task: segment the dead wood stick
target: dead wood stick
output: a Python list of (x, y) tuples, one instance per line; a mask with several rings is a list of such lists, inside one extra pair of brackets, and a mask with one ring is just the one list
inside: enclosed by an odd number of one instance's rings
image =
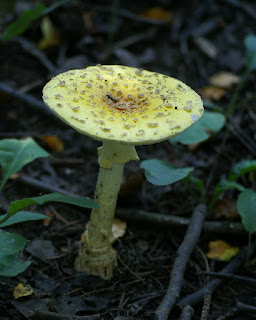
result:
[[(213, 293), (225, 280), (223, 279), (213, 279), (204, 286), (197, 291), (185, 297), (178, 301), (177, 305), (183, 307), (187, 305), (191, 305), (192, 306), (199, 302), (203, 299), (205, 295)], [(236, 271), (243, 263), (246, 259), (247, 251), (247, 246), (244, 246), (237, 255), (237, 256), (230, 261), (220, 272), (221, 273), (232, 273)], [(256, 241), (254, 241), (251, 246), (251, 250), (254, 251), (256, 247)]]
[(197, 243), (201, 233), (203, 225), (207, 210), (205, 205), (199, 204), (195, 209), (192, 216), (191, 221), (183, 241), (178, 250), (172, 269), (169, 283), (167, 291), (164, 297), (156, 311), (156, 315), (158, 320), (167, 320), (168, 316), (176, 302), (179, 297), (180, 291), (183, 283), (184, 275), (188, 260)]
[[(126, 220), (145, 224), (146, 223), (154, 225), (158, 225), (162, 227), (168, 227), (172, 225), (175, 226), (188, 226), (190, 223), (190, 219), (181, 217), (154, 212), (149, 212), (141, 210), (137, 210), (117, 209), (117, 213), (118, 217)], [(244, 228), (241, 223), (237, 222), (221, 221), (220, 222), (214, 221), (205, 221), (203, 226), (203, 230), (208, 232), (225, 233), (242, 233), (247, 234)]]
[(249, 277), (241, 276), (230, 273), (212, 272), (204, 271), (202, 271), (199, 273), (205, 275), (218, 278), (222, 278), (230, 280), (240, 280), (249, 282), (254, 283), (256, 283), (256, 279)]
[(46, 107), (42, 101), (28, 94), (24, 93), (18, 91), (18, 89), (13, 88), (4, 83), (0, 82), (0, 91), (5, 93), (16, 99), (25, 103), (29, 106), (36, 110), (43, 112), (49, 116), (53, 118), (57, 119), (51, 111), (47, 108)]
[(189, 305), (187, 306), (183, 309), (179, 318), (179, 320), (191, 320), (194, 314), (194, 309), (190, 306)]
[(50, 185), (49, 184), (42, 181), (40, 181), (29, 176), (25, 174), (24, 174), (20, 176), (18, 180), (19, 181), (28, 185), (39, 189), (44, 192), (57, 192), (67, 196), (78, 196), (73, 193), (60, 188), (56, 186)]
[(224, 315), (217, 318), (216, 320), (225, 320), (234, 316), (237, 314), (242, 312), (251, 313), (255, 314), (256, 312), (256, 307), (254, 306), (248, 305), (243, 303), (239, 301), (236, 301), (236, 304), (234, 308), (233, 308)]
[(75, 316), (63, 314), (61, 314), (53, 312), (43, 311), (38, 310), (34, 311), (30, 317), (30, 319), (43, 320), (90, 320), (99, 319), (100, 317), (100, 315), (99, 314), (86, 316)]

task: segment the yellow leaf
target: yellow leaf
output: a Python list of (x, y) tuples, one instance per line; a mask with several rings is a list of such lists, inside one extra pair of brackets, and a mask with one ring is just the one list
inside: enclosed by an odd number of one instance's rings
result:
[(57, 46), (60, 44), (60, 40), (58, 32), (57, 32), (48, 16), (46, 16), (42, 18), (41, 23), (41, 29), (43, 37), (38, 44), (38, 48), (41, 49), (45, 49), (50, 47)]
[(200, 92), (203, 97), (203, 98), (213, 100), (219, 100), (226, 94), (226, 90), (213, 86), (206, 86), (200, 90), (202, 92)]
[(28, 296), (32, 295), (33, 293), (33, 288), (28, 284), (19, 283), (14, 289), (13, 291), (13, 295), (15, 299), (17, 299), (21, 297)]
[(169, 23), (170, 23), (172, 19), (172, 15), (170, 11), (164, 9), (158, 6), (154, 7), (153, 7), (145, 11), (140, 14), (140, 17), (146, 18), (159, 20), (168, 22)]
[(235, 84), (239, 82), (240, 80), (239, 76), (229, 72), (223, 72), (225, 71), (217, 73), (210, 78), (210, 83), (214, 86), (225, 89), (229, 89)]
[(39, 138), (46, 143), (53, 151), (62, 152), (64, 148), (64, 144), (61, 139), (57, 136), (53, 135), (48, 135), (50, 136), (43, 136)]
[(209, 243), (209, 247), (208, 252), (206, 255), (209, 259), (214, 259), (222, 261), (227, 262), (239, 252), (239, 248), (237, 247), (232, 246), (225, 241), (221, 240), (215, 240), (217, 241), (212, 241)]

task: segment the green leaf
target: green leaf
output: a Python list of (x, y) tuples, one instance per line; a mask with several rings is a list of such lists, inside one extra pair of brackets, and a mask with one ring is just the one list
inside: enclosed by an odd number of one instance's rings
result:
[(215, 190), (215, 192), (219, 193), (219, 194), (227, 190), (234, 189), (236, 189), (240, 191), (242, 191), (246, 188), (244, 186), (240, 184), (233, 181), (224, 180), (222, 181), (216, 185)]
[(238, 163), (233, 166), (230, 174), (228, 178), (230, 181), (238, 179), (241, 175), (251, 172), (256, 170), (256, 160), (244, 160)]
[(246, 49), (246, 55), (247, 69), (250, 71), (255, 71), (256, 69), (256, 35), (252, 34), (251, 34), (247, 36), (246, 37), (244, 42)]
[(210, 210), (213, 207), (218, 199), (219, 199), (220, 194), (227, 190), (234, 189), (236, 189), (240, 191), (242, 191), (246, 188), (244, 186), (240, 184), (233, 181), (224, 180), (220, 182), (215, 186), (214, 195), (209, 205)]
[(191, 144), (198, 143), (206, 140), (210, 137), (211, 133), (216, 133), (220, 131), (224, 125), (226, 120), (225, 119), (224, 115), (220, 113), (214, 112), (205, 111), (203, 115), (198, 121), (185, 131), (180, 134), (177, 136), (168, 140), (172, 143), (176, 143), (179, 142), (186, 145)]
[(29, 10), (25, 10), (19, 18), (15, 21), (7, 26), (3, 33), (0, 37), (2, 40), (7, 41), (14, 37), (15, 36), (19, 35), (26, 31), (26, 30), (30, 25), (33, 21), (40, 17), (45, 9), (46, 8), (43, 3), (38, 3), (33, 9)]
[(203, 181), (199, 178), (192, 175), (188, 175), (187, 179), (197, 187), (201, 194), (202, 196), (204, 192), (204, 186)]
[(46, 151), (41, 148), (32, 138), (22, 140), (12, 139), (4, 139), (0, 140), (0, 163), (2, 167), (2, 181), (0, 185), (0, 192), (7, 180), (10, 176), (18, 171), (27, 164), (40, 157), (47, 157), (50, 155)]
[[(43, 219), (47, 218), (51, 218), (48, 216), (43, 214), (26, 211), (19, 211), (14, 215), (12, 216), (7, 220), (1, 224), (2, 229), (4, 227), (5, 227), (18, 223), (29, 221), (34, 221)], [(6, 215), (0, 215), (0, 221), (6, 218), (8, 214), (4, 214)]]
[(156, 185), (160, 186), (167, 185), (174, 183), (184, 178), (192, 171), (193, 171), (193, 168), (184, 168), (180, 169), (176, 168), (170, 163), (163, 161), (155, 159), (151, 159), (153, 160), (146, 160), (141, 162), (141, 166), (145, 171), (145, 175), (148, 181), (153, 184)]
[(70, 204), (86, 208), (99, 208), (98, 204), (94, 201), (89, 198), (79, 197), (75, 197), (67, 196), (57, 193), (51, 193), (53, 194), (48, 194), (37, 197), (31, 198), (26, 198), (19, 200), (14, 201), (10, 204), (9, 211), (6, 217), (4, 218), (0, 221), (0, 225), (4, 223), (6, 221), (12, 216), (19, 211), (31, 205), (36, 204), (44, 204), (50, 202), (61, 202)]
[(237, 203), (237, 208), (238, 212), (241, 217), (243, 225), (248, 232), (251, 233), (256, 232), (256, 193), (251, 189), (245, 189), (245, 190), (241, 192), (238, 198)]
[(13, 233), (5, 232), (0, 229), (0, 249), (1, 247), (0, 254), (0, 275), (3, 276), (13, 277), (22, 272), (32, 263), (29, 261), (22, 261), (19, 256), (21, 250), (23, 250), (28, 240), (19, 235)]

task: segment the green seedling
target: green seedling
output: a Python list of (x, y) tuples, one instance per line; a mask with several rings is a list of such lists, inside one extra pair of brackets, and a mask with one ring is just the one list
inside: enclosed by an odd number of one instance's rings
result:
[(23, 34), (30, 26), (34, 21), (56, 9), (58, 7), (71, 0), (57, 0), (59, 1), (54, 1), (54, 2), (51, 6), (47, 7), (42, 3), (40, 2), (35, 5), (35, 7), (29, 10), (25, 10), (17, 20), (8, 25), (1, 35), (0, 36), (0, 40), (7, 41), (11, 40), (14, 37)]
[[(47, 157), (50, 155), (44, 150), (32, 139), (28, 138), (23, 140), (9, 139), (0, 140), (0, 162), (2, 169), (2, 181), (0, 185), (2, 189), (10, 176), (18, 171), (26, 165), (36, 159), (42, 157)], [(23, 211), (24, 208), (36, 204), (44, 204), (50, 202), (59, 202), (66, 203), (86, 208), (98, 208), (98, 205), (92, 200), (88, 198), (81, 198), (65, 196), (57, 193), (45, 195), (37, 197), (24, 199), (13, 201), (10, 205), (8, 213), (0, 216), (0, 229), (17, 223), (40, 220), (49, 217), (40, 213), (35, 213), (27, 211)], [(28, 240), (23, 237), (16, 234), (7, 232), (0, 230), (0, 276), (15, 276), (26, 269), (30, 264), (31, 262), (27, 261), (23, 261), (19, 258), (20, 252), (25, 246)]]
[[(38, 220), (50, 217), (39, 213), (34, 213), (20, 210), (35, 204), (40, 204), (42, 205), (49, 202), (58, 202), (70, 204), (85, 208), (98, 208), (98, 205), (92, 200), (88, 198), (82, 198), (65, 196), (58, 193), (52, 193), (33, 198), (29, 198), (13, 201), (10, 205), (8, 213), (5, 215), (0, 216), (0, 228), (6, 227), (17, 223)], [(28, 240), (14, 233), (5, 232), (0, 229), (0, 276), (14, 276), (23, 271), (32, 263), (28, 261), (24, 262), (19, 258), (20, 252), (25, 246)]]

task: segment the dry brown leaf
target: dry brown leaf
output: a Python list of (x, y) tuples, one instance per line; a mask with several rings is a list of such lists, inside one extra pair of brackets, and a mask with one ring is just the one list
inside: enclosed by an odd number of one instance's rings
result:
[(236, 207), (236, 200), (232, 199), (225, 198), (223, 199), (218, 200), (214, 208), (214, 214), (215, 218), (219, 219), (220, 218), (224, 218), (227, 220), (233, 220), (239, 217)]
[(43, 37), (42, 38), (38, 44), (38, 48), (41, 49), (45, 49), (50, 47), (57, 46), (60, 44), (60, 39), (59, 35), (51, 21), (49, 17), (48, 16), (44, 16), (41, 21), (41, 29)]
[(112, 228), (113, 238), (114, 236), (114, 241), (115, 241), (119, 238), (124, 236), (125, 232), (126, 232), (127, 224), (126, 222), (121, 220), (117, 218), (114, 218)]
[(210, 82), (213, 86), (224, 89), (230, 89), (232, 86), (240, 81), (240, 77), (232, 73), (223, 71), (224, 72), (219, 72), (214, 75), (210, 78)]
[(64, 145), (61, 139), (57, 136), (53, 135), (48, 135), (50, 136), (41, 136), (40, 139), (45, 142), (47, 143), (47, 144), (53, 151), (62, 152), (64, 148)]
[(221, 99), (226, 93), (226, 90), (213, 86), (204, 86), (200, 91), (200, 92), (204, 99), (216, 100), (217, 101)]
[(42, 223), (44, 227), (47, 227), (51, 224), (52, 220), (53, 216), (54, 218), (54, 214), (47, 208), (45, 208), (44, 213), (46, 215), (50, 217), (48, 218), (46, 218), (42, 220)]
[(208, 251), (206, 255), (209, 259), (213, 259), (220, 260), (226, 262), (227, 262), (239, 252), (239, 248), (234, 246), (232, 246), (225, 241), (221, 240), (217, 240), (215, 241), (210, 241)]
[(13, 291), (13, 295), (15, 299), (17, 299), (21, 297), (28, 296), (32, 295), (33, 293), (33, 288), (28, 284), (19, 283), (14, 289)]
[(139, 14), (140, 17), (151, 19), (154, 19), (168, 22), (169, 24), (172, 20), (172, 16), (171, 12), (162, 8), (158, 6), (154, 7), (153, 7)]

